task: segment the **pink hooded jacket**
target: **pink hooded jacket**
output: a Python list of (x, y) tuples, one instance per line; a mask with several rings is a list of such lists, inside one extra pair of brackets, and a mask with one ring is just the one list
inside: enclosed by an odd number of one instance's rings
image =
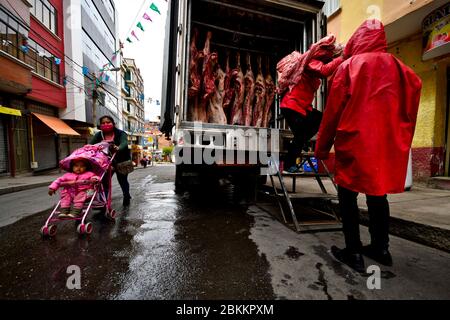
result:
[[(78, 174), (70, 172), (65, 174), (61, 177), (54, 181), (48, 188), (56, 191), (60, 188), (62, 183), (73, 182), (79, 182), (85, 180), (86, 180), (90, 181), (93, 177), (97, 177), (98, 181), (101, 178), (97, 176), (92, 172), (88, 171), (81, 174)], [(91, 183), (81, 184), (82, 183), (71, 186), (67, 186), (74, 189), (74, 191), (78, 192), (88, 190), (93, 188)]]

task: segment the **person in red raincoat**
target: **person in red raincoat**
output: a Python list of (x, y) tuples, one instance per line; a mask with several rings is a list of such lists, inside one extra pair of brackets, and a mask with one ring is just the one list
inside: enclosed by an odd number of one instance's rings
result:
[[(318, 135), (315, 152), (316, 157), (323, 160), (328, 158), (333, 143), (335, 151), (335, 181), (338, 186), (338, 195), (345, 239), (346, 249), (340, 249), (334, 246), (331, 251), (336, 258), (359, 271), (364, 271), (364, 262), (361, 253), (366, 255), (385, 265), (392, 265), (392, 258), (388, 250), (389, 236), (389, 206), (387, 194), (404, 192), (408, 160), (416, 123), (422, 83), (419, 77), (399, 60), (387, 52), (387, 45), (384, 27), (380, 21), (371, 19), (364, 22), (356, 31), (348, 42), (344, 51), (345, 62), (334, 73), (325, 111)], [(358, 193), (366, 194), (370, 223), (371, 244), (363, 248), (360, 240), (357, 199)]]
[[(320, 78), (328, 78), (344, 60), (341, 55), (343, 49), (335, 45), (335, 37), (331, 35), (322, 39), (311, 47), (305, 54), (300, 57), (299, 67), (302, 71), (297, 71), (298, 81), (292, 88), (285, 93), (280, 104), (281, 113), (286, 120), (294, 136), (294, 138), (288, 148), (288, 154), (285, 160), (285, 166), (287, 172), (294, 173), (300, 169), (296, 166), (296, 159), (301, 157), (301, 152), (305, 145), (318, 131), (322, 117), (322, 113), (311, 106), (321, 82)], [(294, 74), (291, 78), (295, 78)]]

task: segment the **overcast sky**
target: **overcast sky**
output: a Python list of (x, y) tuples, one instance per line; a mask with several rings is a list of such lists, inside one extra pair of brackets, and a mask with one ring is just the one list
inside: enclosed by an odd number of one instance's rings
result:
[[(160, 106), (156, 106), (155, 100), (161, 101), (163, 54), (165, 30), (165, 22), (168, 6), (168, 2), (164, 0), (115, 0), (116, 8), (119, 18), (119, 36), (121, 41), (124, 42), (124, 57), (135, 59), (137, 66), (141, 71), (144, 81), (146, 103), (145, 106), (146, 119), (155, 120), (160, 114)], [(161, 13), (161, 15), (149, 8), (153, 2), (156, 5)], [(138, 22), (142, 23), (145, 33), (135, 26)], [(151, 18), (153, 22), (143, 19), (144, 13), (147, 13)], [(130, 35), (133, 29), (140, 41)], [(134, 42), (131, 44), (125, 40), (128, 36)], [(148, 104), (148, 98), (153, 98), (153, 104)]]

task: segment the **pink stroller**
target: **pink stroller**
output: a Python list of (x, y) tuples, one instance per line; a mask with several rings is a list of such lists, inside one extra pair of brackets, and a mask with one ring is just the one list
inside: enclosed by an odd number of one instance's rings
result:
[[(101, 177), (100, 182), (80, 181), (76, 183), (92, 184), (94, 188), (94, 193), (84, 206), (80, 218), (58, 218), (60, 212), (61, 200), (57, 204), (44, 225), (41, 229), (42, 236), (55, 236), (57, 229), (56, 223), (70, 220), (78, 222), (77, 231), (80, 235), (92, 233), (93, 227), (91, 222), (86, 222), (86, 218), (93, 209), (102, 209), (107, 218), (114, 221), (116, 216), (116, 211), (111, 207), (112, 185), (111, 181), (112, 173), (112, 162), (115, 156), (110, 154), (109, 149), (109, 145), (106, 141), (95, 145), (88, 145), (76, 150), (68, 157), (60, 161), (60, 166), (63, 170), (70, 171), (71, 164), (71, 160), (83, 158), (91, 164), (93, 173)], [(109, 189), (106, 196), (102, 181), (105, 176), (109, 181)]]

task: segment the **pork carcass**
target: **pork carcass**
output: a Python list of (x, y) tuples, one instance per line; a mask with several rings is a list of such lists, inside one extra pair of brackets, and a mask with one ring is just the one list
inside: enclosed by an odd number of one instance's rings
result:
[(190, 49), (190, 54), (189, 77), (189, 97), (193, 97), (197, 96), (201, 88), (201, 74), (199, 71), (199, 63), (203, 56), (203, 52), (197, 50), (196, 44), (198, 37), (198, 30), (194, 28)]
[(218, 54), (214, 52), (215, 53), (210, 53), (210, 41), (212, 36), (212, 32), (208, 32), (206, 40), (205, 47), (203, 51), (205, 57), (203, 67), (203, 94), (202, 99), (207, 101), (211, 98), (214, 93), (215, 89), (215, 78), (214, 69), (217, 63), (218, 58)]
[(244, 80), (244, 76), (241, 68), (240, 61), (240, 55), (238, 52), (236, 58), (237, 62), (236, 70), (235, 68), (232, 72), (232, 86), (233, 84), (235, 98), (232, 107), (230, 119), (230, 123), (228, 124), (235, 125), (243, 125), (243, 117), (242, 108), (244, 100), (245, 95)]
[(266, 61), (266, 70), (267, 74), (265, 78), (266, 94), (265, 105), (264, 109), (262, 127), (268, 127), (270, 121), (272, 117), (272, 105), (275, 99), (276, 89), (275, 83), (270, 73), (270, 69), (269, 60), (268, 58)]
[(208, 31), (206, 38), (205, 45), (203, 51), (202, 80), (203, 85), (202, 86), (201, 95), (199, 99), (198, 107), (196, 109), (195, 117), (194, 121), (204, 122), (208, 122), (207, 109), (209, 100), (213, 94), (215, 89), (214, 66), (217, 61), (217, 53), (210, 54), (210, 44), (212, 33)]
[(201, 77), (202, 71), (199, 69), (203, 66), (201, 64), (203, 57), (203, 52), (198, 50), (196, 45), (199, 33), (197, 29), (194, 29), (190, 48), (189, 80), (188, 99), (188, 119), (191, 121), (198, 121), (199, 115), (199, 95), (201, 87)]
[(251, 58), (248, 52), (246, 58), (247, 70), (244, 79), (245, 95), (243, 107), (243, 111), (244, 125), (249, 127), (252, 123), (253, 103), (255, 92), (255, 78), (252, 69), (251, 62)]
[(234, 95), (235, 91), (232, 85), (232, 70), (230, 69), (229, 60), (229, 52), (227, 52), (226, 62), (225, 77), (224, 86), (225, 94), (223, 102), (223, 107), (224, 109), (228, 109), (228, 108), (232, 102)]
[(258, 66), (258, 71), (257, 76), (255, 82), (255, 102), (253, 110), (252, 126), (257, 127), (261, 127), (263, 122), (263, 118), (265, 105), (266, 95), (266, 88), (265, 79), (262, 72), (261, 60), (261, 56), (258, 56), (257, 60)]
[(227, 124), (227, 119), (223, 107), (223, 101), (225, 94), (224, 86), (225, 82), (225, 73), (217, 63), (217, 68), (215, 73), (216, 79), (215, 84), (216, 82), (216, 88), (213, 95), (209, 101), (208, 112), (208, 123), (224, 124), (223, 125)]

